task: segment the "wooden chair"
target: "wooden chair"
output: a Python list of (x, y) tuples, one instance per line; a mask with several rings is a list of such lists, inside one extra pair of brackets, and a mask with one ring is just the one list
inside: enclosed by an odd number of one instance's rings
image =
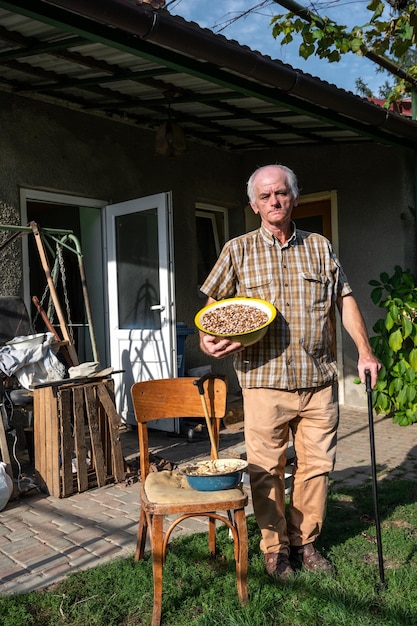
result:
[[(212, 424), (213, 437), (218, 448), (220, 419), (226, 414), (226, 383), (222, 378), (212, 375), (205, 375), (202, 379), (182, 378), (155, 380), (135, 383), (131, 390), (135, 414), (138, 425), (141, 481), (140, 490), (140, 516), (135, 561), (143, 559), (147, 534), (149, 529), (152, 555), (154, 595), (152, 626), (160, 626), (162, 607), (163, 570), (169, 538), (176, 525), (190, 517), (208, 517), (208, 542), (210, 554), (214, 555), (216, 551), (216, 520), (223, 522), (230, 530), (234, 543), (234, 556), (236, 564), (237, 589), (240, 602), (245, 603), (248, 597), (247, 590), (248, 543), (245, 508), (248, 498), (240, 488), (211, 492), (200, 492), (189, 487), (184, 476), (172, 471), (150, 472), (148, 441), (148, 422), (158, 419), (186, 417), (191, 418), (205, 418), (203, 399)], [(169, 526), (164, 523), (164, 516), (176, 516)], [(200, 384), (201, 394), (195, 382)], [(211, 459), (215, 455), (212, 448)]]

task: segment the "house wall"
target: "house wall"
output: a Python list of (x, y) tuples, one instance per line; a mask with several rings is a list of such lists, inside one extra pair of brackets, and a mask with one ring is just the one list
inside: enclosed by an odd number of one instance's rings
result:
[[(194, 315), (204, 303), (197, 290), (196, 244), (195, 237), (195, 204), (200, 201), (229, 209), (231, 232), (235, 234), (241, 233), (244, 224), (242, 202), (244, 191), (241, 184), (239, 157), (212, 148), (190, 144), (186, 153), (179, 160), (155, 156), (155, 131), (146, 132), (129, 125), (5, 93), (0, 93), (0, 224), (20, 224), (19, 191), (21, 187), (39, 189), (102, 200), (109, 204), (166, 191), (173, 191), (174, 234), (177, 310), (177, 319), (193, 326)], [(2, 250), (2, 279), (0, 283), (0, 295), (23, 295), (23, 280), (20, 241)], [(187, 338), (187, 349), (190, 353), (189, 368), (205, 359), (198, 347), (197, 336)], [(11, 234), (0, 231), (0, 244)], [(225, 373), (223, 364), (220, 373)]]
[[(245, 185), (247, 178), (256, 167), (271, 162), (282, 162), (296, 170), (303, 193), (307, 194), (329, 190), (337, 190), (339, 235), (338, 252), (370, 329), (381, 313), (370, 301), (369, 279), (377, 278), (382, 271), (391, 272), (396, 264), (414, 269), (416, 253), (416, 227), (409, 206), (414, 208), (413, 157), (410, 152), (369, 143), (351, 146), (300, 147), (274, 151), (234, 154), (190, 143), (186, 154), (176, 160), (154, 156), (155, 132), (140, 130), (128, 125), (0, 92), (0, 158), (1, 168), (0, 223), (20, 223), (19, 190), (21, 186), (90, 197), (112, 203), (169, 190), (173, 192), (177, 319), (192, 327), (194, 314), (204, 303), (197, 290), (195, 227), (194, 211), (197, 201), (229, 209), (231, 238), (244, 231)], [(22, 269), (19, 242), (2, 251), (2, 279), (0, 283), (0, 295), (17, 295), (22, 293)], [(214, 363), (199, 350), (197, 334), (186, 339), (186, 368), (211, 363), (216, 371), (228, 374), (232, 393), (238, 391), (230, 360)], [(361, 389), (351, 383), (355, 370), (356, 353), (350, 339), (344, 336), (344, 372), (347, 378), (344, 388), (345, 403), (362, 405)], [(0, 243), (7, 236), (0, 231)]]
[[(208, 201), (225, 206), (233, 211), (239, 204), (234, 198), (239, 173), (236, 158), (215, 150), (190, 145), (188, 152), (180, 159), (170, 159), (154, 156), (155, 133), (139, 131), (133, 127), (42, 103), (0, 93), (0, 118), (1, 200), (6, 205), (0, 218), (3, 223), (20, 223), (19, 190), (20, 186), (95, 198), (112, 203), (169, 190), (173, 190), (175, 239), (177, 246), (182, 252), (176, 260), (180, 291), (182, 281), (188, 286), (197, 282), (195, 267), (188, 261), (195, 256), (194, 225), (194, 206), (196, 201)], [(16, 293), (21, 291), (21, 271), (15, 267), (10, 269), (10, 279), (0, 287), (3, 294)], [(187, 302), (179, 305), (179, 318), (187, 314)]]

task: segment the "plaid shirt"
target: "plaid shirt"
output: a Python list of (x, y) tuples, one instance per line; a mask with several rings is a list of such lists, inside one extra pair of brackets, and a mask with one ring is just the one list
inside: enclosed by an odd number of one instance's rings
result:
[(240, 385), (245, 388), (263, 387), (290, 390), (313, 388), (321, 386), (337, 379), (337, 368), (335, 350), (335, 302), (338, 297), (350, 294), (351, 290), (345, 275), (329, 241), (321, 235), (295, 229), (289, 241), (281, 246), (276, 238), (262, 225), (258, 230), (233, 239), (226, 243), (213, 269), (201, 288), (202, 292), (216, 300), (237, 296), (261, 298), (274, 304), (277, 309), (277, 316), (263, 339), (235, 355), (235, 367)]

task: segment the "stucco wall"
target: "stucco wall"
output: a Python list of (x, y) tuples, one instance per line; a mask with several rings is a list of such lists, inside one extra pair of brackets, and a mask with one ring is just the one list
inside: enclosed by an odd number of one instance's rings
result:
[(0, 93), (1, 199), (19, 216), (19, 190), (21, 186), (96, 198), (111, 203), (169, 190), (173, 190), (175, 231), (176, 242), (183, 253), (177, 258), (177, 269), (180, 276), (187, 275), (188, 286), (191, 278), (196, 283), (193, 265), (188, 261), (195, 254), (194, 229), (195, 201), (210, 201), (233, 210), (240, 206), (235, 191), (238, 186), (238, 164), (235, 157), (210, 149), (190, 145), (187, 153), (180, 160), (154, 156), (154, 133), (140, 131), (133, 127), (33, 101)]
[[(204, 302), (197, 292), (196, 242), (195, 237), (195, 202), (210, 203), (228, 209), (232, 234), (237, 234), (243, 230), (243, 205), (244, 191), (241, 184), (239, 156), (190, 143), (187, 151), (179, 160), (154, 156), (155, 131), (144, 132), (131, 126), (16, 96), (0, 93), (0, 162), (1, 168), (0, 223), (20, 224), (19, 191), (21, 187), (39, 189), (102, 200), (109, 204), (171, 190), (173, 199), (177, 319), (192, 327), (194, 315)], [(0, 295), (22, 295), (23, 284), (20, 242), (2, 251), (2, 279), (0, 283)], [(187, 338), (188, 368), (208, 361), (199, 350), (197, 336)], [(229, 364), (222, 363), (215, 369), (221, 373), (229, 371)], [(0, 232), (0, 243), (11, 234)]]
[[(20, 223), (19, 190), (21, 186), (96, 198), (111, 203), (171, 190), (173, 194), (177, 315), (178, 320), (192, 327), (194, 314), (204, 303), (197, 291), (195, 224), (195, 203), (200, 202), (228, 208), (230, 218), (230, 237), (244, 231), (245, 183), (254, 168), (270, 162), (283, 162), (296, 170), (303, 193), (307, 194), (329, 190), (337, 190), (339, 234), (339, 255), (363, 311), (369, 330), (379, 315), (379, 310), (371, 303), (369, 281), (384, 271), (390, 272), (396, 264), (414, 269), (416, 252), (416, 225), (408, 206), (414, 208), (413, 174), (414, 162), (410, 152), (369, 143), (352, 146), (333, 146), (288, 148), (265, 152), (234, 154), (190, 143), (186, 154), (177, 160), (154, 156), (155, 131), (142, 131), (130, 126), (0, 92), (0, 156), (1, 170), (0, 223)], [(16, 295), (22, 292), (22, 269), (20, 261), (20, 243), (2, 252), (2, 277), (0, 295)], [(197, 335), (186, 338), (186, 367), (193, 367), (211, 361), (199, 351)], [(344, 372), (348, 379), (355, 375), (355, 350), (349, 339), (344, 337)], [(362, 404), (361, 390), (348, 381), (345, 386), (345, 402), (355, 405)], [(217, 371), (229, 374), (232, 391), (238, 391), (229, 361), (212, 363)], [(7, 237), (0, 233), (0, 243)]]

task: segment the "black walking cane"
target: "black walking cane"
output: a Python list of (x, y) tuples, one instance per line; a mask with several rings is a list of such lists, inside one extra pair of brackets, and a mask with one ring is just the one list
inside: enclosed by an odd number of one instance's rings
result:
[(366, 389), (368, 400), (368, 415), (370, 439), (371, 465), (372, 469), (373, 493), (374, 509), (374, 513), (376, 529), (376, 536), (378, 556), (380, 582), (380, 586), (382, 589), (385, 585), (384, 569), (382, 547), (381, 533), (378, 506), (377, 477), (376, 470), (375, 446), (373, 416), (372, 394), (371, 379), (371, 374), (369, 370), (365, 370), (365, 375)]

